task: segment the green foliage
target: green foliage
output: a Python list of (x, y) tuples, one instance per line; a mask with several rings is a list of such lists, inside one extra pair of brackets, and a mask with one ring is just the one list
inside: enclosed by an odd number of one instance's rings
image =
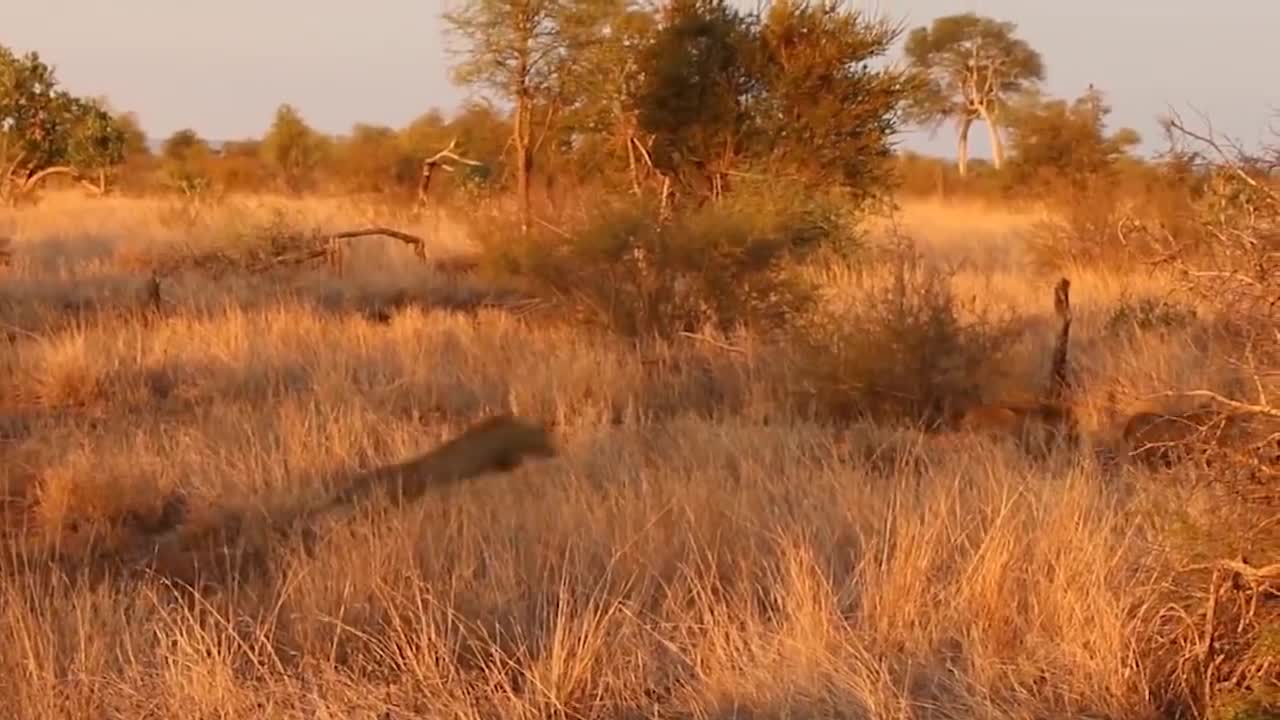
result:
[(124, 158), (150, 157), (151, 152), (147, 142), (146, 134), (142, 128), (136, 113), (129, 112), (120, 114), (115, 117), (115, 124), (122, 137)]
[(557, 24), (570, 5), (564, 0), (466, 0), (454, 9), (444, 12), (441, 16), (459, 44), (452, 49), (459, 61), (454, 67), (454, 78), (459, 84), (479, 86), (499, 97), (511, 100), (545, 91), (555, 83), (557, 64), (563, 60), (562, 37)]
[(641, 58), (657, 27), (657, 17), (634, 0), (604, 0), (599, 2), (578, 3), (565, 21), (574, 37), (572, 60), (563, 67), (560, 119), (555, 146), (549, 144), (537, 162), (559, 176), (570, 175), (580, 183), (591, 183), (607, 190), (638, 189), (648, 169), (636, 149), (641, 143), (636, 100), (646, 72)]
[(758, 89), (748, 106), (751, 125), (750, 156), (758, 168), (798, 179), (811, 186), (834, 184), (866, 193), (884, 186), (892, 136), (898, 131), (904, 102), (910, 90), (909, 77), (894, 70), (874, 69), (869, 64), (885, 55), (898, 36), (898, 30), (883, 20), (874, 20), (833, 3), (789, 2), (773, 2), (755, 34), (750, 67)]
[(208, 144), (195, 130), (187, 128), (176, 131), (162, 142), (161, 149), (161, 156), (164, 160), (178, 162), (189, 160), (201, 156), (206, 156), (212, 153)]
[(123, 161), (126, 137), (116, 120), (96, 101), (74, 96), (59, 87), (54, 69), (42, 61), (36, 52), (20, 56), (0, 45), (0, 199), (12, 199), (33, 190), (42, 179), (58, 174), (77, 176), (93, 171), (102, 170)]
[(396, 186), (405, 189), (415, 188), (419, 180), (423, 160), (434, 155), (456, 140), (458, 153), (479, 162), (481, 166), (458, 166), (453, 173), (438, 173), (432, 182), (431, 194), (436, 197), (445, 196), (459, 189), (475, 192), (497, 185), (501, 178), (502, 156), (511, 138), (512, 126), (506, 117), (487, 102), (471, 101), (449, 119), (435, 109), (423, 114), (397, 133), (398, 149), (390, 171)]
[(829, 202), (744, 193), (665, 223), (659, 220), (657, 208), (643, 202), (615, 202), (595, 211), (563, 234), (547, 230), (532, 232), (524, 242), (512, 242), (509, 232), (497, 222), (479, 237), (489, 269), (524, 280), (536, 291), (565, 303), (582, 320), (628, 337), (647, 336), (668, 337), (710, 326), (725, 331), (749, 328), (761, 332), (777, 331), (806, 313), (813, 299), (811, 286), (795, 272), (799, 263), (821, 249), (852, 242), (848, 225), (840, 207)]
[(873, 68), (898, 35), (893, 27), (831, 2), (778, 1), (763, 16), (740, 13), (723, 0), (680, 0), (665, 7), (662, 27), (640, 57), (645, 79), (635, 100), (640, 128), (653, 137), (653, 160), (658, 169), (697, 195), (719, 197), (733, 178), (753, 174), (803, 186), (837, 186), (867, 195), (884, 188), (891, 137), (897, 131), (901, 110), (910, 87), (907, 76), (893, 69)]
[(1036, 185), (1038, 190), (1047, 185), (1064, 183), (1074, 188), (1082, 188), (1093, 182), (1112, 177), (1120, 162), (1141, 139), (1136, 132), (1125, 127), (1109, 134), (1106, 130), (1106, 118), (1111, 111), (1100, 92), (1091, 88), (1086, 94), (1070, 102), (1062, 100), (1044, 100), (1035, 95), (1028, 96), (1008, 113), (1007, 124), (1010, 132), (1011, 178), (1014, 183)]
[(923, 95), (915, 109), (925, 116), (944, 120), (968, 113), (976, 113), (985, 103), (1002, 102), (1008, 97), (1032, 88), (1045, 77), (1043, 58), (1030, 45), (1015, 36), (1016, 24), (979, 16), (971, 12), (936, 18), (930, 26), (913, 29), (907, 36), (904, 52), (911, 65), (927, 77), (930, 92)]
[(645, 78), (636, 98), (640, 128), (653, 136), (652, 157), (657, 168), (708, 194), (714, 174), (730, 170), (741, 151), (747, 123), (746, 99), (753, 86), (746, 55), (752, 30), (748, 19), (723, 0), (676, 0), (666, 6), (662, 27), (640, 56)]
[[(510, 148), (515, 161), (517, 199), (519, 203), (521, 232), (527, 234), (531, 221), (531, 179), (534, 155), (549, 135), (553, 119), (563, 103), (564, 86), (560, 83), (574, 38), (565, 19), (575, 10), (571, 0), (465, 0), (460, 7), (441, 16), (460, 45), (454, 48), (460, 60), (454, 67), (454, 76), (458, 83), (480, 87), (513, 104), (512, 130)], [(534, 131), (535, 112), (539, 115), (538, 130)]]
[[(446, 125), (448, 138), (457, 138), (459, 146), (467, 157), (484, 163), (485, 167), (455, 172), (451, 177), (456, 181), (486, 185), (490, 184), (503, 166), (502, 157), (512, 135), (512, 122), (488, 103), (469, 103)], [(442, 142), (430, 147), (428, 154), (433, 154), (448, 143)]]
[[(1111, 265), (1134, 262), (1143, 256), (1148, 247), (1138, 235), (1124, 232), (1134, 216), (1160, 217), (1174, 227), (1177, 211), (1187, 206), (1177, 204), (1177, 196), (1162, 195), (1157, 176), (1128, 153), (1140, 141), (1136, 131), (1124, 128), (1108, 133), (1105, 121), (1110, 112), (1102, 93), (1092, 88), (1075, 101), (1045, 100), (1031, 93), (1007, 113), (1012, 157), (1005, 177), (1011, 195), (1047, 199), (1055, 214), (1037, 225), (1029, 238), (1034, 257), (1042, 267), (1056, 269), (1070, 265), (1103, 263)], [(1133, 187), (1141, 179), (1147, 187)]]
[(721, 198), (745, 177), (770, 178), (772, 182), (822, 187), (833, 184), (867, 195), (884, 188), (890, 144), (909, 85), (903, 72), (874, 66), (897, 37), (896, 29), (832, 2), (780, 1), (764, 15), (739, 11), (725, 0), (677, 0), (654, 12), (631, 0), (598, 2), (473, 0), (445, 16), (462, 43), (462, 60), (455, 69), (456, 78), (513, 102), (512, 144), (518, 186), (536, 166), (549, 178), (570, 177), (606, 192), (653, 193), (668, 180), (682, 196)]
[(298, 192), (309, 187), (314, 183), (316, 171), (328, 153), (329, 147), (326, 139), (307, 125), (297, 110), (290, 105), (284, 104), (277, 109), (272, 125), (263, 139), (261, 149), (264, 157), (286, 189), (292, 192)]

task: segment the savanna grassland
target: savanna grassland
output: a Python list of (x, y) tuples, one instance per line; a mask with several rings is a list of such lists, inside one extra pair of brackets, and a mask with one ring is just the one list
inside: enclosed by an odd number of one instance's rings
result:
[[(344, 67), (345, 77), (423, 102), (422, 115), (392, 128), (321, 74), (312, 83), (331, 108), (368, 118), (343, 133), (310, 125), (299, 106), (280, 104), (259, 137), (202, 137), (258, 112), (230, 81), (207, 82), (228, 114), (150, 137), (141, 117), (98, 96), (112, 87), (66, 87), (38, 49), (0, 46), (0, 718), (604, 718), (916, 720), (1275, 720), (1280, 712), (1280, 143), (1248, 146), (1171, 112), (1157, 119), (1166, 143), (1113, 124), (1105, 86), (1055, 98), (1047, 84), (1052, 65), (1012, 21), (959, 12), (914, 27), (843, 1), (456, 0), (419, 40), (424, 52), (448, 43), (451, 79), (470, 100), (442, 112), (427, 80), (395, 81), (381, 68)], [(1169, 72), (1185, 48), (1159, 33), (1141, 33), (1131, 51)], [(957, 143), (949, 159), (909, 152), (904, 132), (946, 128)], [(354, 12), (378, 44), (391, 18)], [(297, 62), (300, 94), (329, 66)], [(985, 131), (991, 159), (969, 158), (969, 135)], [(185, 39), (192, 29), (179, 12), (164, 31)], [(236, 46), (265, 63), (287, 51)], [(293, 23), (254, 36), (295, 35)]]
[[(1220, 319), (1158, 267), (1099, 264), (1047, 271), (1033, 260), (1046, 211), (910, 200), (870, 229), (865, 254), (811, 258), (801, 272), (818, 287), (817, 309), (857, 341), (822, 359), (811, 345), (707, 327), (636, 339), (564, 317), (566, 303), (486, 272), (447, 272), (391, 239), (360, 239), (338, 270), (322, 265), (225, 272), (169, 261), (285, 229), (391, 225), (429, 238), (428, 260), (483, 252), (484, 223), (448, 209), (417, 215), (359, 200), (238, 197), (190, 214), (178, 200), (53, 194), (0, 216), (13, 244), (0, 281), (0, 470), (8, 537), (0, 602), (0, 716), (15, 717), (1163, 718), (1208, 708), (1219, 717), (1260, 718), (1275, 707), (1278, 632), (1274, 595), (1212, 564), (1243, 557), (1256, 568), (1280, 561), (1276, 505), (1189, 463), (1164, 472), (1127, 461), (1118, 426), (1136, 409), (1180, 410), (1189, 401), (1151, 396), (1167, 389), (1208, 388), (1237, 397), (1246, 392), (1213, 331)], [(196, 513), (303, 503), (337, 472), (376, 466), (430, 448), (481, 418), (502, 411), (544, 421), (556, 433), (559, 455), (444, 491), (410, 507), (355, 519), (309, 554), (284, 546), (271, 567), (191, 590), (157, 572), (95, 571), (91, 548), (124, 531), (109, 520), (182, 490)], [(1040, 455), (993, 435), (931, 431), (888, 399), (830, 382), (875, 380), (989, 402), (1041, 392), (1057, 330), (1051, 291), (1060, 274), (1072, 280), (1071, 362), (1083, 447)], [(832, 399), (840, 394), (888, 410), (867, 417)], [(53, 549), (62, 561), (31, 560), (31, 546)]]

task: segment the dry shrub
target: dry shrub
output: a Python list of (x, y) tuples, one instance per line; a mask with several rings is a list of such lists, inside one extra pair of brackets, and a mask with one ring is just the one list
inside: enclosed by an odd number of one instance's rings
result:
[[(1207, 478), (1212, 481), (1197, 513), (1189, 502), (1168, 509), (1168, 537), (1182, 576), (1172, 588), (1176, 610), (1185, 621), (1170, 629), (1176, 655), (1175, 694), (1203, 716), (1236, 720), (1280, 716), (1280, 679), (1275, 662), (1280, 655), (1280, 609), (1275, 602), (1280, 593), (1280, 472), (1273, 452), (1270, 457), (1245, 454), (1221, 458)], [(1175, 141), (1173, 157), (1203, 180), (1191, 214), (1193, 225), (1175, 233), (1164, 227), (1143, 226), (1163, 261), (1181, 277), (1184, 291), (1227, 323), (1223, 346), (1227, 361), (1241, 370), (1252, 396), (1241, 400), (1213, 395), (1214, 400), (1244, 414), (1271, 421), (1280, 418), (1280, 410), (1274, 403), (1280, 371), (1280, 221), (1280, 196), (1271, 173), (1280, 163), (1280, 147), (1269, 148), (1258, 158), (1186, 128), (1176, 117), (1167, 124)], [(1274, 444), (1279, 436), (1271, 434), (1265, 442)]]
[(1051, 271), (1073, 266), (1085, 266), (1128, 261), (1127, 250), (1122, 233), (1122, 223), (1125, 211), (1118, 198), (1108, 189), (1091, 188), (1084, 190), (1075, 190), (1061, 195), (1052, 203), (1054, 214), (1035, 225), (1028, 239), (1033, 261), (1038, 269)]
[(981, 398), (982, 390), (995, 382), (1004, 355), (1013, 348), (1019, 331), (1009, 319), (997, 317), (974, 302), (964, 302), (952, 288), (953, 273), (928, 263), (912, 246), (900, 244), (856, 271), (858, 289), (849, 297), (830, 303), (801, 328), (795, 343), (799, 379), (816, 412), (835, 416), (914, 422), (933, 427), (948, 419), (953, 410)]
[(668, 337), (709, 327), (725, 331), (746, 328), (763, 331), (779, 328), (810, 309), (813, 289), (794, 271), (798, 263), (823, 248), (856, 244), (850, 223), (838, 203), (744, 193), (664, 221), (652, 204), (623, 201), (608, 203), (565, 229), (535, 228), (525, 240), (512, 240), (505, 217), (490, 217), (477, 232), (487, 269), (522, 279), (536, 292), (564, 302), (579, 319), (629, 337)]
[(1163, 668), (1154, 687), (1165, 699), (1170, 717), (1203, 717), (1218, 720), (1251, 720), (1276, 717), (1280, 710), (1280, 680), (1274, 664), (1280, 656), (1280, 565), (1276, 565), (1280, 539), (1275, 503), (1246, 502), (1219, 483), (1173, 491), (1156, 516), (1172, 573), (1158, 616), (1149, 619), (1155, 646), (1147, 653), (1155, 666)]
[(219, 274), (266, 270), (276, 266), (302, 264), (327, 259), (327, 234), (281, 208), (274, 208), (264, 217), (245, 216), (241, 218), (229, 213), (222, 225), (184, 244), (168, 244), (151, 248), (126, 258), (126, 264), (134, 269), (153, 271), (164, 274), (190, 269)]
[(1184, 235), (1193, 228), (1192, 203), (1194, 184), (1173, 165), (1132, 167), (1128, 172), (1096, 177), (1086, 182), (1047, 182), (1040, 191), (1050, 214), (1033, 228), (1028, 238), (1033, 264), (1039, 269), (1054, 272), (1073, 267), (1106, 267), (1112, 269), (1131, 269), (1149, 259), (1155, 247), (1152, 236), (1143, 230), (1156, 227), (1162, 235)]
[(1173, 299), (1145, 297), (1135, 299), (1125, 296), (1109, 313), (1104, 324), (1107, 333), (1115, 336), (1144, 332), (1183, 332), (1195, 326), (1199, 318), (1194, 306)]

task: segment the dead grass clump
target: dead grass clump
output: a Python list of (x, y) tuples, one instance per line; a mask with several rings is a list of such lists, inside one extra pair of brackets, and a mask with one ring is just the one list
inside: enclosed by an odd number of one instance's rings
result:
[(166, 275), (189, 270), (193, 270), (218, 276), (236, 273), (261, 272), (277, 268), (331, 262), (332, 250), (328, 236), (318, 228), (301, 226), (298, 219), (280, 209), (276, 209), (264, 218), (246, 218), (248, 225), (229, 224), (202, 238), (199, 243), (165, 244), (131, 253), (123, 258), (123, 265), (128, 268)]
[(1134, 170), (1136, 177), (1101, 177), (1082, 184), (1053, 183), (1044, 191), (1045, 205), (1051, 212), (1030, 228), (1026, 236), (1033, 268), (1053, 272), (1083, 268), (1106, 268), (1112, 271), (1135, 269), (1151, 258), (1161, 243), (1149, 230), (1157, 228), (1159, 237), (1185, 237), (1196, 232), (1194, 202), (1195, 188), (1190, 179), (1179, 176), (1174, 168)]
[(776, 198), (747, 194), (680, 215), (669, 221), (661, 220), (657, 208), (629, 201), (610, 204), (562, 230), (540, 227), (523, 242), (512, 237), (505, 220), (491, 219), (478, 238), (485, 256), (484, 264), (492, 271), (524, 280), (535, 292), (559, 301), (578, 319), (628, 337), (670, 337), (709, 328), (725, 331), (748, 327), (765, 332), (782, 327), (809, 309), (813, 290), (793, 271), (795, 264), (823, 247), (854, 242), (838, 207), (816, 200), (793, 205)]
[(932, 265), (912, 248), (904, 245), (855, 270), (856, 288), (845, 297), (833, 299), (799, 332), (794, 351), (798, 384), (805, 388), (804, 396), (820, 415), (921, 423), (927, 427), (937, 427), (956, 411), (982, 398), (985, 389), (994, 385), (1002, 372), (1001, 361), (1020, 335), (1017, 325), (957, 296), (952, 287), (952, 274)]
[(1055, 272), (1084, 267), (1128, 267), (1141, 257), (1141, 248), (1132, 246), (1130, 238), (1125, 234), (1126, 225), (1130, 220), (1130, 209), (1114, 188), (1105, 184), (1061, 191), (1055, 194), (1051, 203), (1054, 212), (1033, 225), (1027, 236), (1033, 266), (1042, 271)]

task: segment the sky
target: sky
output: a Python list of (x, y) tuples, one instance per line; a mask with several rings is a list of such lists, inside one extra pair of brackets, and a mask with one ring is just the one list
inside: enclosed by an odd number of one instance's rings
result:
[[(2, 12), (0, 43), (21, 52), (35, 50), (56, 67), (61, 82), (77, 94), (107, 97), (115, 109), (136, 112), (149, 136), (158, 139), (187, 126), (213, 141), (261, 136), (280, 102), (293, 103), (313, 126), (328, 133), (346, 132), (356, 121), (401, 126), (434, 106), (450, 112), (469, 96), (449, 81), (449, 56), (439, 15), (448, 0), (220, 0), (216, 4), (165, 0), (13, 0)], [(1280, 129), (1280, 86), (1275, 77), (1274, 32), (1280, 25), (1279, 0), (853, 0), (852, 4), (917, 27), (940, 15), (970, 11), (1017, 23), (1018, 33), (1044, 55), (1048, 72), (1046, 91), (1055, 96), (1076, 97), (1092, 83), (1107, 93), (1113, 126), (1132, 126), (1143, 135), (1145, 152), (1163, 146), (1156, 116), (1173, 107), (1195, 122), (1205, 112), (1215, 129), (1252, 146), (1267, 138), (1270, 128)], [(903, 147), (941, 155), (952, 155), (953, 133), (945, 127), (933, 137), (919, 131), (902, 137)], [(980, 156), (987, 152), (985, 133), (978, 127), (971, 148)]]

